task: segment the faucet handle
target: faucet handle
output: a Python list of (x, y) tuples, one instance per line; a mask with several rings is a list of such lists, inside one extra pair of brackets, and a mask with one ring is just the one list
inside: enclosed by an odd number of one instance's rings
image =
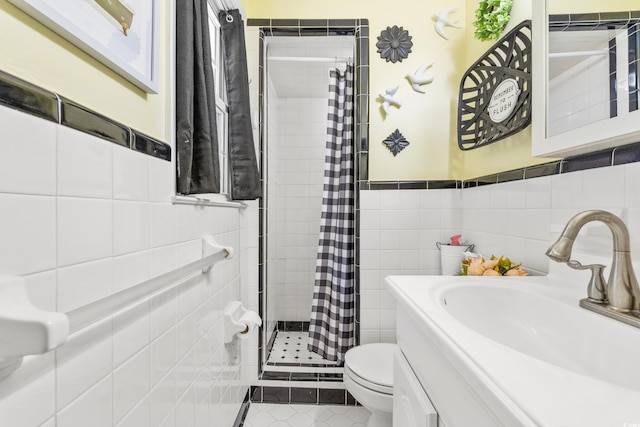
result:
[(591, 277), (589, 282), (587, 291), (588, 299), (594, 302), (601, 303), (605, 303), (607, 300), (605, 281), (603, 275), (603, 269), (607, 266), (600, 264), (583, 265), (576, 260), (570, 260), (566, 263), (570, 268), (578, 270), (591, 270)]

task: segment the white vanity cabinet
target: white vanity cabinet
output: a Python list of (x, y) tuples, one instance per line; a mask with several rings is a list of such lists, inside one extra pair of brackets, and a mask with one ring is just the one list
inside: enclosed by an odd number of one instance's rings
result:
[[(396, 329), (398, 352), (395, 357), (394, 372), (394, 403), (393, 414), (395, 427), (409, 427), (416, 426), (443, 427), (445, 422), (447, 427), (533, 427), (539, 425), (529, 419), (517, 405), (512, 405), (508, 396), (493, 384), (473, 362), (450, 341), (420, 308), (423, 293), (428, 293), (429, 286), (423, 284), (423, 277), (430, 277), (434, 282), (441, 281), (448, 282), (452, 278), (445, 276), (387, 276), (386, 281), (397, 303), (397, 322)], [(432, 407), (435, 415), (431, 418), (426, 417)], [(406, 293), (405, 289), (411, 289), (414, 293)]]
[(395, 427), (424, 425), (429, 401), (437, 411), (438, 425), (445, 423), (449, 427), (551, 427), (570, 426), (593, 427), (640, 425), (640, 370), (634, 368), (640, 355), (637, 329), (578, 307), (577, 301), (584, 296), (584, 288), (552, 274), (517, 278), (458, 276), (387, 276), (386, 282), (397, 303), (397, 344), (403, 358), (396, 359), (409, 365), (398, 364), (395, 379), (398, 392), (394, 397), (394, 415), (399, 417)]
[(393, 368), (394, 382), (393, 411), (393, 425), (400, 427), (438, 427), (438, 417), (436, 411), (409, 364), (398, 347), (394, 354), (394, 364)]

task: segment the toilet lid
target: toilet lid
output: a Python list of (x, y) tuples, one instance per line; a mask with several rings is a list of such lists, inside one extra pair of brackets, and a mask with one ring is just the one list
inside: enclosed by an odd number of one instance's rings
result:
[(393, 388), (393, 356), (396, 345), (384, 343), (373, 343), (354, 347), (345, 353), (345, 365), (349, 370), (362, 379), (374, 385), (381, 386), (385, 388)]

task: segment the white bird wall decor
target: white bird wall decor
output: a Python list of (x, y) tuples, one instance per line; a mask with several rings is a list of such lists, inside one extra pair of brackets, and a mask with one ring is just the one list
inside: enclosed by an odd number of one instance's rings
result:
[(426, 63), (419, 67), (414, 74), (407, 74), (406, 77), (409, 81), (413, 89), (417, 92), (422, 93), (426, 93), (426, 91), (421, 88), (421, 86), (432, 83), (435, 77), (431, 76), (427, 77), (425, 74), (426, 70), (434, 65), (434, 62), (430, 63)]
[(450, 14), (458, 10), (459, 8), (452, 7), (454, 8), (448, 8), (443, 10), (438, 13), (433, 15), (432, 18), (435, 22), (435, 29), (438, 34), (447, 41), (449, 39), (447, 35), (444, 30), (446, 26), (454, 28), (460, 29), (460, 26), (456, 25), (458, 21), (452, 21), (449, 17)]
[(403, 101), (399, 99), (394, 97), (400, 86), (396, 86), (396, 87), (386, 90), (384, 94), (379, 94), (379, 96), (382, 100), (382, 108), (387, 115), (391, 114), (390, 113), (390, 109), (391, 105), (395, 105), (399, 109), (402, 105)]

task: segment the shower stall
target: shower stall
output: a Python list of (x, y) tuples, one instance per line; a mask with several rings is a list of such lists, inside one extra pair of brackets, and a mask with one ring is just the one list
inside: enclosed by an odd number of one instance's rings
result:
[[(264, 197), (261, 202), (260, 235), (260, 288), (259, 299), (263, 321), (259, 347), (262, 371), (304, 372), (321, 368), (328, 372), (336, 370), (336, 362), (327, 360), (307, 349), (309, 324), (311, 316), (322, 210), (330, 76), (331, 70), (343, 72), (347, 66), (353, 66), (358, 54), (355, 31), (342, 31), (335, 33), (313, 31), (311, 36), (298, 27), (296, 35), (284, 30), (282, 34), (270, 27), (262, 39), (261, 132), (261, 160)], [(351, 143), (355, 152), (355, 137)]]

